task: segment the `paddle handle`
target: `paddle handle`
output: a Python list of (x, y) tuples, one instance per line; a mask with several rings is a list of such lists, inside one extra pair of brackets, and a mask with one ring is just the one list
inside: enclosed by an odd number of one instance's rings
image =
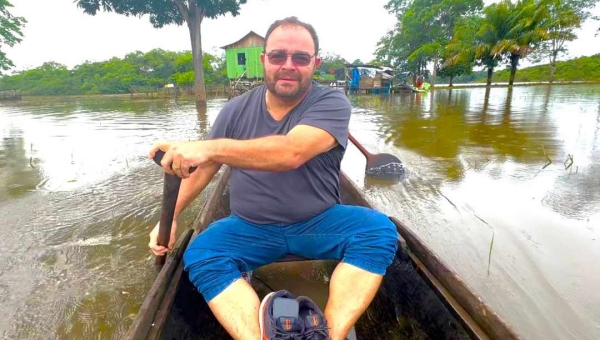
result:
[(367, 159), (370, 159), (372, 156), (348, 131), (348, 136), (349, 138), (354, 144), (363, 154)]
[[(177, 200), (181, 182), (181, 178), (175, 175), (171, 175), (166, 173), (164, 175), (163, 192), (161, 206), (161, 216), (159, 224), (159, 230), (157, 240), (157, 244), (166, 247), (168, 247)], [(164, 265), (166, 259), (166, 255), (157, 255), (155, 261), (155, 265), (160, 268)], [(165, 152), (158, 150), (153, 158), (153, 159), (156, 164), (160, 165)], [(192, 166), (188, 172), (192, 173), (198, 168)]]
[[(153, 158), (154, 162), (158, 165), (162, 167), (161, 161), (165, 154), (165, 152), (161, 150), (158, 150), (155, 154)], [(197, 168), (198, 167), (190, 167), (189, 172), (190, 174), (194, 172)]]
[[(159, 225), (159, 230), (157, 240), (157, 244), (161, 246), (168, 247), (174, 216), (177, 199), (181, 182), (181, 178), (177, 176), (164, 173), (163, 193), (161, 207), (161, 215)], [(160, 266), (164, 265), (166, 259), (166, 255), (157, 255), (155, 261), (155, 265)]]

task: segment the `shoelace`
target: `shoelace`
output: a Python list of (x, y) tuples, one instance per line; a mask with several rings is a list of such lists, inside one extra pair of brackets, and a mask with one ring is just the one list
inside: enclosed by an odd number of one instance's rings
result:
[[(328, 335), (328, 329), (325, 324), (323, 324), (316, 327), (309, 329), (305, 330), (304, 337), (305, 340), (326, 340), (330, 339)], [(321, 336), (319, 337), (316, 336)]]
[(275, 339), (290, 340), (304, 340), (303, 336), (300, 334), (291, 334), (287, 332), (283, 332), (276, 329), (274, 332), (275, 336)]

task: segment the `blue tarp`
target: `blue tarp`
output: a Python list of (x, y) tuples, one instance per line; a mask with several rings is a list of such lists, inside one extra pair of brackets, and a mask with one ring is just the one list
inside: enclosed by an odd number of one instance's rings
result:
[(358, 68), (353, 68), (352, 71), (352, 79), (350, 82), (350, 87), (353, 88), (358, 88), (360, 83), (360, 76)]

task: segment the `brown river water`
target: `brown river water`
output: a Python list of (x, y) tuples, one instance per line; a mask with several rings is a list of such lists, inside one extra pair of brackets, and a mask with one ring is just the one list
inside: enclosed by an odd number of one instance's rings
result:
[[(365, 159), (355, 147), (349, 147), (341, 167), (379, 209), (405, 222), (502, 317), (527, 339), (600, 339), (600, 189), (600, 163), (600, 86), (548, 86), (439, 90), (425, 94), (350, 97), (354, 108), (350, 131), (370, 151), (396, 154), (409, 170), (406, 178), (399, 183), (379, 182), (364, 176)], [(193, 102), (169, 100), (131, 100), (127, 97), (27, 98), (19, 102), (0, 102), (0, 238), (3, 242), (0, 257), (0, 329), (1, 339), (120, 339), (127, 330), (155, 276), (154, 261), (147, 248), (149, 230), (159, 220), (162, 171), (145, 156), (155, 139), (195, 139), (205, 135), (226, 99), (211, 99), (206, 114), (198, 115)], [(206, 198), (203, 194), (183, 216), (182, 226), (192, 222), (200, 204)]]

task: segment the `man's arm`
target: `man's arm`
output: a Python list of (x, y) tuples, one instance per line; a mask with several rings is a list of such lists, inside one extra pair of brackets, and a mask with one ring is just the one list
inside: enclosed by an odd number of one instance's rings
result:
[(156, 143), (150, 152), (151, 159), (157, 150), (161, 150), (165, 152), (161, 165), (166, 173), (173, 174), (183, 178), (189, 178), (189, 167), (200, 166), (210, 161), (228, 165), (239, 168), (266, 171), (288, 171), (298, 168), (317, 155), (326, 152), (339, 144), (345, 149), (348, 132), (348, 128), (351, 112), (351, 106), (347, 98), (340, 91), (331, 91), (324, 94), (303, 113), (297, 126), (293, 127), (286, 135), (276, 135), (246, 140), (233, 137), (232, 132), (227, 133), (225, 116), (219, 115), (216, 126), (220, 128), (207, 140), (183, 142), (162, 142)]
[(197, 169), (191, 174), (189, 178), (182, 180), (179, 191), (174, 214), (174, 219), (176, 219), (185, 208), (202, 192), (220, 168), (221, 164), (214, 162), (209, 162)]
[(230, 165), (234, 167), (257, 170), (270, 171), (286, 171), (298, 168), (312, 158), (337, 146), (337, 142), (331, 134), (319, 128), (307, 125), (299, 125), (290, 130), (287, 135), (279, 135), (269, 136), (248, 140), (220, 139), (211, 141), (207, 147), (208, 157), (211, 161)]

